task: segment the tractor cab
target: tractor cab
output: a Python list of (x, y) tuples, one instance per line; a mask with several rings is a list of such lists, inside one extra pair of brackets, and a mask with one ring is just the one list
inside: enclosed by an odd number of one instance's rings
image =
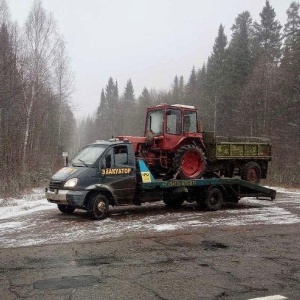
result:
[(197, 140), (197, 143), (203, 147), (201, 127), (197, 120), (197, 109), (193, 106), (177, 104), (172, 105), (163, 104), (147, 109), (147, 114), (145, 130), (145, 136), (148, 142), (148, 143), (153, 139), (157, 147), (162, 150), (166, 150), (171, 151), (175, 149), (187, 140)]

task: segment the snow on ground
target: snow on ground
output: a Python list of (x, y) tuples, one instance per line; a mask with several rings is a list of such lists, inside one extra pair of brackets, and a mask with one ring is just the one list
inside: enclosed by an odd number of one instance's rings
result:
[(45, 198), (45, 194), (43, 189), (33, 189), (31, 194), (24, 195), (22, 198), (18, 198), (0, 199), (0, 219), (7, 219), (19, 216), (23, 216), (37, 211), (46, 210), (50, 208), (53, 208), (53, 204), (47, 202)]
[(48, 203), (44, 196), (44, 191), (40, 189), (33, 190), (31, 195), (26, 195), (20, 199), (0, 199), (0, 247), (14, 247), (54, 243), (100, 239), (123, 236), (140, 232), (153, 233), (159, 233), (173, 230), (212, 227), (238, 226), (260, 224), (291, 224), (300, 223), (300, 190), (289, 190), (271, 187), (277, 190), (277, 197), (275, 201), (263, 201), (252, 198), (243, 198), (241, 202), (242, 206), (230, 206), (222, 210), (214, 212), (210, 212), (195, 210), (191, 205), (178, 210), (161, 210), (165, 205), (161, 202), (153, 204), (146, 211), (143, 207), (132, 209), (118, 208), (112, 210), (112, 214), (106, 219), (101, 221), (93, 221), (87, 217), (79, 210), (74, 216), (62, 215), (54, 204)]
[[(21, 198), (0, 199), (0, 219), (8, 219), (26, 215), (39, 211), (52, 209), (56, 209), (56, 205), (50, 203), (45, 199), (44, 194), (44, 189), (33, 189), (31, 194), (25, 195)], [(290, 189), (274, 187), (268, 187), (274, 189), (279, 193), (292, 194), (296, 195), (300, 195), (300, 189)], [(247, 198), (241, 200), (244, 201), (249, 201), (253, 203), (258, 200), (251, 199), (247, 200)], [(287, 196), (286, 202), (294, 201), (289, 199)], [(259, 199), (257, 203), (263, 203)]]

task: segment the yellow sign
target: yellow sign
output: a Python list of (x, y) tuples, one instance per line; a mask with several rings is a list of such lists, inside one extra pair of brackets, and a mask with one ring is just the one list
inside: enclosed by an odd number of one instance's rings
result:
[(115, 175), (126, 174), (130, 174), (132, 170), (131, 168), (106, 168), (101, 170), (103, 176), (104, 175)]
[(65, 167), (61, 169), (57, 172), (62, 173), (67, 173), (72, 174), (76, 172), (77, 170), (77, 168), (69, 167)]
[(150, 183), (151, 181), (150, 172), (141, 172), (142, 179), (143, 183)]

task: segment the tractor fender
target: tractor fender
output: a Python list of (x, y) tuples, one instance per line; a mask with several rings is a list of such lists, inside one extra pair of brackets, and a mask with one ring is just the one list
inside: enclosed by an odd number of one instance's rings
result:
[(116, 196), (113, 189), (112, 190), (111, 186), (102, 184), (95, 184), (90, 186), (89, 185), (86, 189), (87, 191), (96, 192), (103, 192), (104, 195), (108, 196), (108, 197), (110, 200), (110, 204), (114, 206), (118, 206), (119, 204)]
[(175, 152), (180, 148), (183, 146), (187, 145), (191, 145), (191, 144), (199, 146), (204, 152), (206, 152), (206, 148), (204, 144), (203, 139), (190, 137), (182, 137), (178, 143), (175, 149)]

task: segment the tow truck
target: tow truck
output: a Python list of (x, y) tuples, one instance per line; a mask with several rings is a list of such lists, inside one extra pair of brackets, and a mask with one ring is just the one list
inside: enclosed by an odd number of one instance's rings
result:
[(178, 208), (186, 201), (205, 209), (214, 211), (218, 210), (227, 202), (237, 203), (242, 197), (262, 197), (273, 200), (276, 196), (276, 191), (245, 180), (233, 178), (223, 178), (175, 179), (164, 180), (152, 174), (144, 160), (135, 156), (133, 144), (127, 140), (112, 139), (107, 141), (100, 140), (86, 146), (71, 160), (61, 169), (53, 175), (45, 192), (45, 196), (49, 202), (56, 204), (62, 213), (71, 214), (77, 209), (82, 209), (91, 214), (94, 219), (100, 220), (106, 218), (109, 214), (109, 207), (123, 205), (141, 205), (147, 202), (162, 201), (169, 207)]

